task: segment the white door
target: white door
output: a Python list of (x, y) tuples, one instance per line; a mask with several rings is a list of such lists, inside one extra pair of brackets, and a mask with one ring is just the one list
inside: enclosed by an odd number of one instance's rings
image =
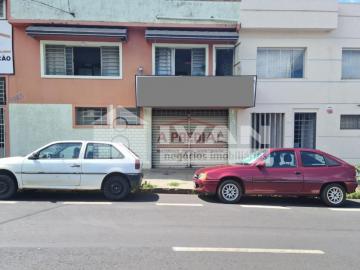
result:
[(134, 161), (130, 158), (124, 155), (116, 148), (113, 145), (104, 143), (88, 143), (86, 147), (84, 158), (82, 162), (82, 175), (81, 177), (82, 185), (89, 187), (100, 187), (103, 180), (106, 175), (111, 172), (115, 171), (120, 172), (127, 173), (132, 172), (130, 168), (134, 168)]
[(36, 155), (36, 159), (26, 159), (23, 164), (22, 169), (22, 181), (24, 188), (33, 187), (42, 188), (79, 186), (81, 177), (81, 161), (79, 156), (82, 145), (81, 143), (65, 142), (67, 143), (59, 143), (53, 144), (39, 151)]

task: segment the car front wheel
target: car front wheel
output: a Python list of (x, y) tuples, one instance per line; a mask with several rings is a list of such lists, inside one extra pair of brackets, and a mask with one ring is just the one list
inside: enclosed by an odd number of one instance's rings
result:
[(103, 187), (103, 191), (104, 195), (107, 199), (116, 201), (124, 199), (130, 192), (130, 188), (128, 183), (126, 179), (124, 177), (115, 175), (114, 176), (110, 176), (105, 182)]
[(224, 203), (230, 204), (234, 204), (239, 202), (243, 194), (243, 190), (241, 186), (237, 181), (233, 180), (226, 180), (220, 184), (217, 194), (220, 201)]
[(6, 175), (0, 175), (0, 200), (4, 200), (9, 199), (13, 196), (14, 196), (17, 190), (17, 187), (14, 181), (10, 176)]
[(338, 184), (329, 184), (322, 190), (321, 197), (324, 203), (329, 206), (334, 207), (338, 207), (342, 205), (343, 205), (346, 200), (346, 192), (343, 186), (342, 186)]

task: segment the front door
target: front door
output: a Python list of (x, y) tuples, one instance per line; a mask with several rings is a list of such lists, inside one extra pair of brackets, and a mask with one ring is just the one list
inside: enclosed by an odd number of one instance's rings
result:
[(81, 164), (79, 156), (82, 145), (81, 143), (57, 143), (46, 147), (37, 153), (37, 159), (26, 159), (23, 164), (22, 169), (22, 183), (25, 188), (32, 187), (36, 188), (59, 187), (63, 187), (76, 186), (80, 185), (81, 174)]
[(283, 150), (279, 151), (272, 151), (265, 159), (265, 167), (259, 168), (258, 174), (253, 178), (254, 193), (265, 194), (294, 194), (300, 192), (302, 192), (304, 179), (303, 178), (302, 171), (299, 169), (298, 164), (296, 157), (295, 152), (291, 150)]

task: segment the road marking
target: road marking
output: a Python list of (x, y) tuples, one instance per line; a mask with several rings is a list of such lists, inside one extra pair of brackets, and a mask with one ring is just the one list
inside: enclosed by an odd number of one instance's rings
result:
[(295, 249), (271, 249), (249, 248), (222, 248), (200, 247), (172, 247), (172, 250), (176, 252), (212, 252), (233, 253), (263, 253), (284, 254), (306, 254), (321, 255), (325, 254), (325, 252), (321, 250), (317, 250)]
[(16, 201), (0, 201), (0, 204), (15, 204), (19, 202)]
[(274, 206), (258, 205), (241, 205), (241, 207), (248, 208), (258, 208), (269, 209), (273, 209), (288, 210), (292, 208), (281, 206)]
[(360, 208), (329, 208), (330, 210), (335, 211), (351, 212), (360, 212)]
[(79, 202), (75, 201), (73, 202), (63, 202), (64, 205), (110, 205), (113, 203), (111, 202)]
[(178, 206), (193, 207), (201, 207), (204, 205), (202, 204), (191, 204), (175, 203), (156, 203), (157, 206)]

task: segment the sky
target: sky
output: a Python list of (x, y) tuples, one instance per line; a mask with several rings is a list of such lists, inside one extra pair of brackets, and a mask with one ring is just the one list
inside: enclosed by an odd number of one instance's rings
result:
[(360, 3), (360, 0), (339, 0), (339, 2), (352, 3)]

